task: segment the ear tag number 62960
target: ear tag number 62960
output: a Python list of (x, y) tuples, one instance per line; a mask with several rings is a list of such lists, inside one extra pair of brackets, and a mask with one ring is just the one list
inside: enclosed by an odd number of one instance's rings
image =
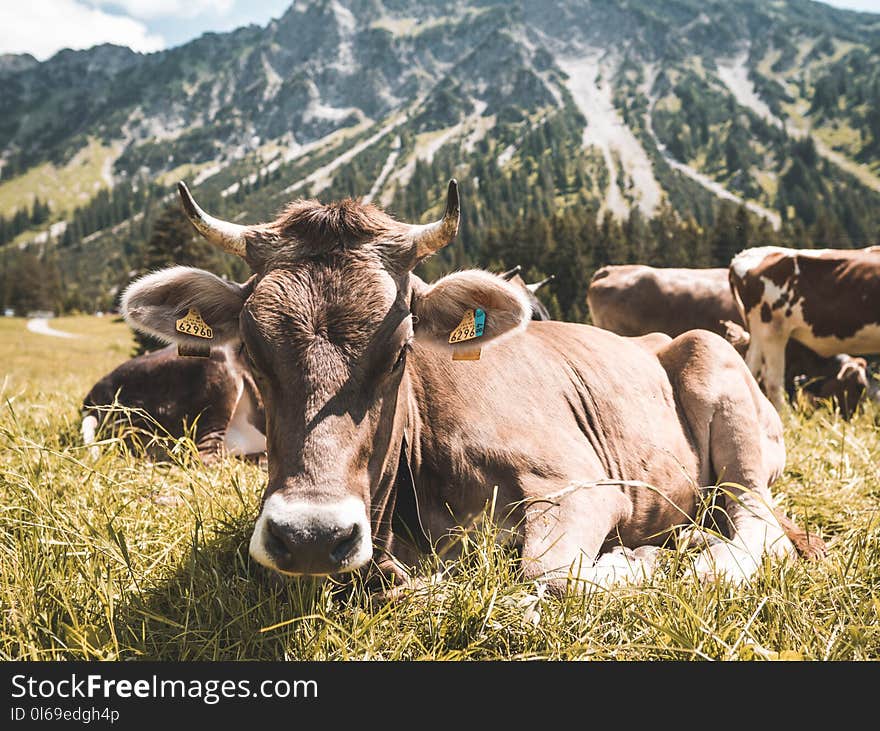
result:
[(202, 318), (198, 310), (194, 308), (190, 308), (186, 316), (176, 321), (175, 329), (179, 332), (203, 339), (214, 339), (213, 330)]

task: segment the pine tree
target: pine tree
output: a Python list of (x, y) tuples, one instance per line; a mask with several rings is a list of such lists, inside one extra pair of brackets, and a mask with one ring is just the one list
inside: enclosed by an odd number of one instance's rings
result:
[(35, 226), (38, 226), (42, 224), (48, 219), (50, 210), (48, 204), (40, 201), (39, 197), (35, 197), (32, 207), (31, 218), (30, 223)]
[(733, 205), (724, 201), (720, 206), (711, 235), (711, 253), (713, 266), (727, 267), (732, 259), (741, 249), (742, 236), (737, 231), (738, 220), (739, 216)]
[(598, 268), (607, 264), (613, 264), (617, 265), (626, 263), (628, 256), (627, 245), (619, 224), (614, 218), (610, 211), (605, 211), (599, 231), (598, 241), (594, 251), (594, 267)]
[(41, 293), (42, 307), (58, 314), (62, 314), (65, 310), (64, 303), (64, 283), (57, 255), (57, 248), (50, 242), (40, 258), (40, 263), (43, 273), (40, 289)]
[(144, 249), (140, 270), (145, 271), (175, 265), (182, 265), (203, 268), (211, 270), (218, 257), (214, 248), (199, 237), (177, 204), (170, 204), (163, 208), (153, 223), (151, 234)]
[(21, 316), (26, 316), (30, 311), (46, 309), (48, 304), (44, 295), (44, 283), (46, 279), (46, 272), (37, 253), (30, 248), (25, 250), (17, 257), (15, 261), (10, 263), (8, 304)]
[(752, 238), (752, 226), (750, 217), (747, 209), (745, 205), (740, 205), (736, 212), (735, 219), (735, 230), (734, 241), (736, 250), (730, 255), (730, 260), (738, 253), (750, 247)]

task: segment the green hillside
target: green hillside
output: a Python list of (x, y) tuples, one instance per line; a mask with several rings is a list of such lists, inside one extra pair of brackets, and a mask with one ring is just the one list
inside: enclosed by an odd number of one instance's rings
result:
[[(276, 21), (223, 34), (209, 34), (178, 48), (147, 55), (112, 46), (61, 52), (42, 64), (27, 57), (5, 57), (0, 66), (0, 299), (5, 306), (92, 310), (112, 307), (117, 290), (145, 266), (144, 251), (158, 213), (173, 202), (173, 182), (184, 177), (208, 210), (241, 221), (264, 220), (295, 196), (366, 196), (414, 222), (436, 215), (447, 177), (461, 180), (465, 206), (461, 243), (426, 267), (427, 277), (451, 267), (523, 265), (532, 275), (563, 274), (555, 289), (557, 315), (580, 319), (588, 274), (603, 263), (629, 261), (695, 265), (724, 264), (737, 249), (755, 242), (849, 247), (877, 243), (880, 225), (880, 16), (843, 11), (805, 0), (711, 2), (630, 0), (568, 0), (433, 2), (410, 0), (316, 0), (295, 3)], [(23, 301), (21, 281), (40, 280)]]

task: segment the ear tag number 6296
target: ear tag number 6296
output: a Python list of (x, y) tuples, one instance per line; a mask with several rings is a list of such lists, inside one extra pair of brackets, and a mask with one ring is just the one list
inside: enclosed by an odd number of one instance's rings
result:
[(484, 310), (478, 308), (475, 310), (467, 310), (458, 326), (452, 332), (449, 337), (448, 342), (452, 344), (458, 343), (478, 338), (482, 336), (485, 328), (486, 316)]

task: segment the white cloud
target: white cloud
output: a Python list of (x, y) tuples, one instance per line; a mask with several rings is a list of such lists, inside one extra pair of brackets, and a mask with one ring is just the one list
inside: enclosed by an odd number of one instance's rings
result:
[(867, 12), (880, 13), (880, 0), (820, 0), (827, 4), (842, 8)]
[(186, 18), (191, 18), (204, 13), (223, 15), (229, 12), (234, 4), (234, 0), (91, 0), (96, 4), (111, 9), (115, 8), (123, 10), (133, 17), (144, 19), (151, 19), (167, 17)]
[(63, 48), (83, 49), (102, 43), (111, 43), (128, 46), (135, 50), (147, 52), (165, 48), (164, 38), (150, 33), (144, 24), (130, 17), (111, 14), (85, 4), (78, 0), (27, 0), (14, 5), (4, 2), (0, 15), (0, 53), (30, 53), (42, 61)]

